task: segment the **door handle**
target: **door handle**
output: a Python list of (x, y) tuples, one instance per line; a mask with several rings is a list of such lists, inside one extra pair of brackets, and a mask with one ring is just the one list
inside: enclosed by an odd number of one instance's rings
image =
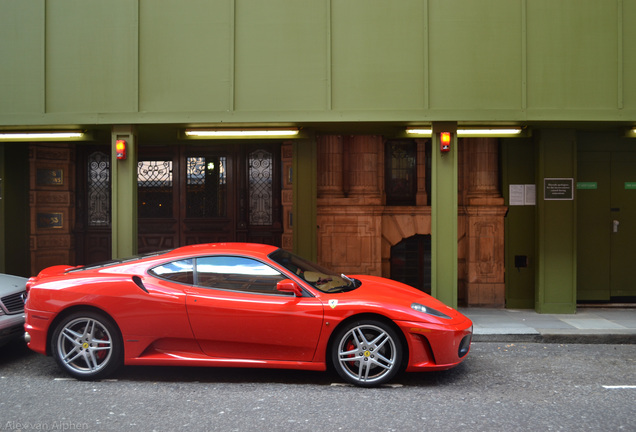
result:
[(617, 220), (613, 220), (613, 233), (618, 233), (620, 222)]

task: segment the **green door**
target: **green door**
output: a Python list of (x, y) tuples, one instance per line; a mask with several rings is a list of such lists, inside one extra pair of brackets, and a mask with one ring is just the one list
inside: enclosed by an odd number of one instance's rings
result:
[(578, 156), (577, 207), (577, 225), (578, 229), (577, 248), (577, 301), (607, 301), (636, 296), (636, 273), (633, 269), (636, 258), (636, 192), (636, 152), (580, 152)]
[(636, 296), (636, 273), (634, 269), (636, 262), (636, 153), (616, 153), (612, 153), (611, 214), (612, 220), (610, 274), (610, 297), (617, 297)]

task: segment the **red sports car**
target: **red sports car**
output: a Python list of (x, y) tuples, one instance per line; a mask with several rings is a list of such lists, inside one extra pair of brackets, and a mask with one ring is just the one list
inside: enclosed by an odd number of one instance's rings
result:
[(150, 255), (85, 267), (56, 266), (47, 268), (27, 282), (26, 337), (30, 348), (42, 354), (52, 355), (63, 370), (77, 379), (99, 379), (111, 374), (122, 365), (155, 365), (253, 367), (324, 370), (331, 364), (343, 379), (356, 385), (370, 387), (389, 382), (400, 370), (419, 371), (448, 369), (460, 363), (469, 352), (473, 322), (458, 312), (417, 289), (380, 277), (339, 275), (276, 247), (258, 244), (227, 243), (188, 246)]

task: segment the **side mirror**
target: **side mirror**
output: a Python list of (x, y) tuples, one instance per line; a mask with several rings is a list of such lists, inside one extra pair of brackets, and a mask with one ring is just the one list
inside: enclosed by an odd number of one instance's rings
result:
[(277, 290), (284, 293), (293, 293), (297, 297), (302, 297), (302, 290), (295, 282), (290, 279), (285, 279), (277, 282)]

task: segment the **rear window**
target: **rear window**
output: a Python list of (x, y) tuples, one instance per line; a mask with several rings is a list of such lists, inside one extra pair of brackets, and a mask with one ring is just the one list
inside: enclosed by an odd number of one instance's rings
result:
[(155, 276), (177, 282), (192, 285), (194, 282), (194, 259), (184, 259), (163, 264), (150, 270), (149, 273)]
[(163, 250), (163, 251), (147, 253), (126, 258), (110, 260), (92, 264), (91, 265), (78, 267), (68, 271), (67, 273), (81, 272), (87, 270), (98, 269), (139, 260), (151, 257), (158, 256), (162, 255), (171, 251), (172, 250)]

